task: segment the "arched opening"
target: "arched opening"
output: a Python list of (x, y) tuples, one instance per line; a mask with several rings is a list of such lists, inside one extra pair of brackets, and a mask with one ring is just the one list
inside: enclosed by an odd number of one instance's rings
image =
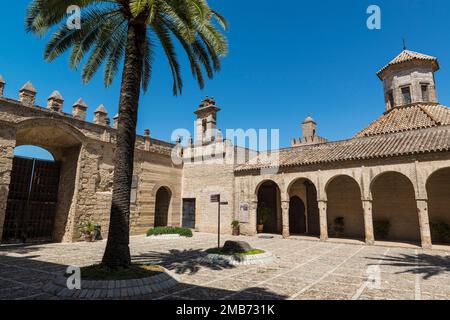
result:
[(414, 187), (409, 179), (401, 173), (393, 172), (387, 172), (379, 175), (372, 183), (371, 190), (373, 201), (373, 223), (375, 236), (375, 240), (383, 240), (413, 242), (415, 243), (420, 242), (420, 231), (417, 207), (415, 199)]
[(29, 120), (19, 126), (16, 135), (16, 145), (14, 152), (8, 196), (5, 213), (5, 221), (3, 227), (2, 242), (9, 243), (62, 241), (66, 234), (71, 240), (72, 224), (68, 229), (69, 215), (73, 199), (82, 136), (67, 125), (50, 121), (41, 121)]
[(428, 198), (428, 206), (430, 225), (432, 240), (432, 244), (450, 244), (450, 168), (444, 168), (432, 174), (429, 178), (426, 185)]
[(326, 190), (328, 203), (327, 208), (327, 214), (328, 232), (331, 237), (338, 237), (354, 239), (365, 239), (364, 214), (362, 205), (360, 188), (357, 182), (352, 178), (345, 175), (334, 177), (327, 185)]
[(39, 147), (31, 145), (23, 145), (16, 147), (14, 150), (14, 156), (17, 157), (32, 158), (41, 160), (54, 161), (55, 157), (46, 149)]
[(281, 195), (280, 190), (278, 186), (275, 182), (271, 181), (266, 181), (259, 186), (257, 194), (258, 201), (257, 212), (257, 224), (258, 232), (281, 234), (282, 229), (281, 212)]
[(53, 157), (49, 151), (43, 148), (28, 145), (17, 147), (14, 151), (13, 165), (6, 210), (2, 242), (12, 242), (49, 241), (53, 240), (53, 231), (57, 206), (60, 172), (60, 164)]
[(300, 234), (305, 234), (307, 229), (306, 226), (306, 210), (304, 202), (298, 196), (294, 196), (290, 198), (289, 209), (289, 231), (291, 235)]
[[(294, 205), (290, 207), (289, 215), (297, 218), (293, 220), (292, 225), (290, 222), (289, 228), (293, 230), (292, 234), (316, 236), (320, 236), (320, 228), (319, 211), (317, 197), (317, 191), (314, 185), (310, 180), (303, 178), (297, 180), (289, 187), (288, 191), (290, 199), (294, 199)], [(300, 199), (303, 204), (304, 212), (302, 217), (302, 207), (296, 198)], [(305, 219), (302, 219), (303, 215)]]
[(169, 213), (171, 201), (171, 194), (170, 190), (166, 187), (162, 187), (158, 189), (156, 194), (155, 211), (155, 216), (154, 227), (161, 227), (168, 226), (169, 217)]

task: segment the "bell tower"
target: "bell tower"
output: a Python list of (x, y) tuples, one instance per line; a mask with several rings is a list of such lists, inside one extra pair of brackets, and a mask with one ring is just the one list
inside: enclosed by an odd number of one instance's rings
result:
[(434, 73), (439, 70), (438, 58), (404, 49), (401, 53), (378, 72), (377, 76), (383, 81), (386, 109), (388, 111), (394, 108), (420, 103), (438, 103)]
[(217, 114), (220, 110), (216, 105), (215, 99), (213, 98), (206, 97), (200, 104), (198, 109), (195, 113), (197, 117), (196, 124), (196, 144), (199, 145), (206, 144), (215, 141), (216, 137), (216, 132)]

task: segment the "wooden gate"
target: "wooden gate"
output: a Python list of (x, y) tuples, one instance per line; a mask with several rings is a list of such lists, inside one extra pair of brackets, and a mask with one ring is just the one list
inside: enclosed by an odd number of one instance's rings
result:
[(7, 204), (3, 235), (3, 242), (12, 243), (39, 242), (52, 241), (58, 194), (60, 170), (60, 164), (56, 162), (18, 157), (13, 158), (13, 167), (11, 175), (11, 180)]

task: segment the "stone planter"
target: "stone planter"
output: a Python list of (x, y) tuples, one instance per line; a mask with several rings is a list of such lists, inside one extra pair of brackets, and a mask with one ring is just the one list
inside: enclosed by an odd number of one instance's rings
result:
[(240, 228), (239, 226), (237, 227), (233, 227), (232, 230), (232, 235), (235, 236), (239, 236), (240, 234)]
[(71, 290), (67, 288), (67, 278), (63, 275), (56, 276), (53, 280), (43, 287), (43, 291), (62, 299), (73, 300), (71, 299), (92, 300), (115, 299), (135, 299), (170, 288), (178, 284), (175, 278), (164, 268), (165, 272), (151, 277), (138, 279), (124, 280), (81, 280), (81, 289), (75, 289)]
[(277, 261), (277, 258), (273, 254), (269, 252), (264, 252), (266, 253), (251, 255), (227, 255), (213, 254), (209, 254), (204, 257), (199, 258), (199, 261), (203, 263), (210, 263), (222, 265), (264, 265), (271, 264)]

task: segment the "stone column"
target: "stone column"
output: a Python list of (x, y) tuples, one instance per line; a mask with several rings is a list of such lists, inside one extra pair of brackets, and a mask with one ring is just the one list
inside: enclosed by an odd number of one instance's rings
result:
[(319, 200), (318, 203), (319, 210), (320, 230), (320, 241), (324, 241), (328, 240), (328, 235), (327, 216), (327, 201), (323, 200)]
[(289, 200), (285, 201), (282, 201), (282, 206), (281, 204), (282, 210), (282, 234), (283, 238), (287, 238), (290, 236), (289, 221), (289, 204), (290, 204)]
[(428, 208), (428, 200), (426, 199), (417, 199), (416, 201), (417, 205), (419, 222), (421, 238), (421, 242), (423, 249), (431, 249), (432, 247), (431, 235), (429, 219)]
[(0, 242), (1, 244), (4, 225), (6, 214), (6, 209), (8, 196), (11, 179), (11, 173), (13, 164), (15, 141), (15, 133), (13, 133), (7, 128), (0, 128), (0, 195)]
[(364, 213), (365, 238), (365, 241), (367, 245), (373, 245), (375, 241), (374, 234), (373, 224), (372, 205), (372, 200), (362, 200), (362, 202)]
[(250, 200), (249, 203), (250, 208), (249, 209), (249, 235), (257, 235), (257, 211), (258, 201), (256, 198)]
[(19, 91), (19, 99), (22, 103), (25, 106), (30, 107), (34, 107), (35, 105), (35, 100), (37, 92), (37, 91), (29, 80)]
[(4, 88), (6, 84), (6, 82), (2, 76), (1, 74), (0, 76), (0, 97), (3, 96)]

